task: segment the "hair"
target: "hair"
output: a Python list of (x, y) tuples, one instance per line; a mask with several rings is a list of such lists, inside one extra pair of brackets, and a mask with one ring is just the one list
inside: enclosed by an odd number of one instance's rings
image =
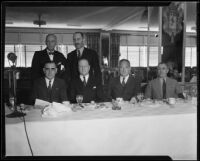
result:
[(165, 64), (168, 69), (169, 69), (169, 68), (166, 62), (161, 62), (157, 65), (159, 66), (161, 64)]
[(54, 34), (49, 34), (46, 36), (46, 40), (44, 41), (47, 41), (47, 39), (49, 36), (53, 36), (57, 42), (57, 36)]
[(121, 59), (119, 62), (119, 66), (120, 66), (122, 62), (127, 62), (129, 66), (130, 67), (131, 67), (130, 62), (129, 60), (125, 59)]
[(57, 69), (57, 66), (55, 62), (53, 61), (46, 61), (44, 64), (44, 69), (46, 65), (46, 64), (50, 64), (54, 63)]
[(72, 35), (79, 34), (80, 34), (83, 39), (85, 36), (83, 32), (76, 32)]
[(88, 59), (86, 58), (81, 58), (78, 60), (78, 64), (81, 60), (86, 60), (90, 66), (90, 63)]

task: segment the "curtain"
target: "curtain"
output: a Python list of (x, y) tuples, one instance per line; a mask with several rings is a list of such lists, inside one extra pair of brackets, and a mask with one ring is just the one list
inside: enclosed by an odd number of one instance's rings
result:
[(111, 33), (110, 38), (110, 46), (111, 44), (110, 49), (111, 49), (110, 52), (110, 67), (114, 68), (117, 67), (118, 67), (119, 56), (120, 50), (119, 52), (120, 48), (120, 34), (115, 33)]
[(87, 41), (87, 48), (89, 48), (95, 50), (99, 56), (100, 57), (99, 47), (100, 49), (99, 45), (100, 41), (100, 33), (86, 33)]

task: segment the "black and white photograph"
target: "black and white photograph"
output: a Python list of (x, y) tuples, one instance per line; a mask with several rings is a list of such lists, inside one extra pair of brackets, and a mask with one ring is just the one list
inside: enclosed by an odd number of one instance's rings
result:
[(23, 2), (5, 1), (1, 3), (2, 12), (1, 19), (1, 69), (2, 74), (1, 83), (1, 111), (2, 131), (1, 143), (3, 158), (28, 157), (83, 157), (134, 157), (150, 159), (181, 160), (198, 160), (197, 144), (197, 110), (199, 99), (198, 85), (199, 77), (199, 61), (198, 18), (199, 1), (177, 1), (159, 2), (155, 1), (121, 2), (60, 1), (56, 2), (29, 1)]

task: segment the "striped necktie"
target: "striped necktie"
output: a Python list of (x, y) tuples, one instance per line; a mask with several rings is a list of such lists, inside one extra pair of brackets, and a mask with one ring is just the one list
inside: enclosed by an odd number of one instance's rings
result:
[(125, 85), (125, 77), (123, 77), (122, 84), (123, 88)]
[(87, 83), (86, 84), (86, 80), (85, 76), (83, 76), (84, 81), (83, 82), (85, 87)]
[(166, 99), (166, 83), (164, 77), (163, 80), (162, 88), (163, 92), (163, 99)]

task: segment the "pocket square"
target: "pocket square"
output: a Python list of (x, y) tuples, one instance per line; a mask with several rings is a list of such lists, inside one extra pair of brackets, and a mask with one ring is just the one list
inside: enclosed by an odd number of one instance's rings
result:
[(96, 86), (93, 86), (93, 89), (96, 89)]

